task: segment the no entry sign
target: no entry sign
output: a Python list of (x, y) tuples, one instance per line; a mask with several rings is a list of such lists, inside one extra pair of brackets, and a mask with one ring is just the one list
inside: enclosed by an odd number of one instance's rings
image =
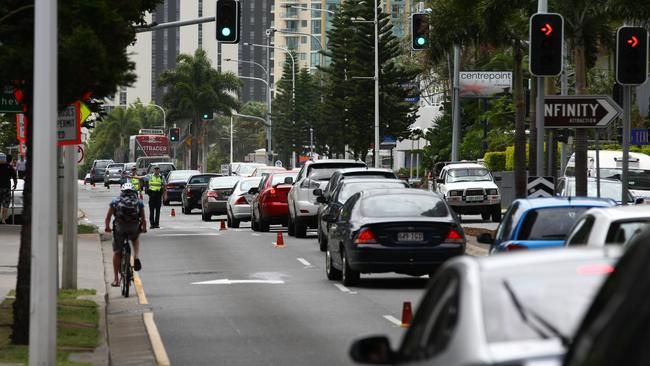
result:
[(545, 124), (545, 128), (604, 128), (622, 113), (622, 109), (608, 96), (599, 96), (587, 95), (579, 96), (576, 95), (572, 96), (549, 96), (545, 98), (545, 106), (544, 110)]

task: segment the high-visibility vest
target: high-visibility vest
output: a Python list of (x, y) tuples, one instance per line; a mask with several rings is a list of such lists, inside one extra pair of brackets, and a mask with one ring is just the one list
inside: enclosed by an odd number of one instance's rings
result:
[(140, 189), (140, 182), (139, 178), (133, 178), (132, 177), (131, 182), (133, 186), (136, 191)]
[(149, 180), (149, 189), (154, 192), (159, 192), (162, 188), (163, 180), (161, 176), (158, 176), (152, 175)]

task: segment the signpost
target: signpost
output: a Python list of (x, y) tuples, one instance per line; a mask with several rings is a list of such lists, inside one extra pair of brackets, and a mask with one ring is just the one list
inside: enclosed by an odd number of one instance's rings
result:
[(59, 146), (72, 145), (77, 145), (81, 143), (81, 111), (80, 102), (76, 102), (59, 112), (57, 120), (57, 137)]
[(498, 72), (476, 71), (459, 73), (460, 89), (460, 97), (465, 98), (490, 98), (500, 94), (506, 94), (511, 93), (512, 87), (512, 72)]
[(549, 197), (553, 197), (555, 194), (555, 188), (554, 177), (550, 176), (544, 177), (540, 177), (532, 176), (528, 177), (527, 192), (528, 198)]
[(622, 109), (608, 96), (582, 95), (575, 95), (571, 96), (546, 96), (544, 104), (544, 114), (545, 128), (604, 128), (622, 114)]

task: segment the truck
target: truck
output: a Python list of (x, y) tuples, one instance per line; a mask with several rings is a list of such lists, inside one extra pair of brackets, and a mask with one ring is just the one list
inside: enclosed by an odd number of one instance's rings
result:
[(129, 162), (135, 162), (140, 157), (169, 156), (169, 141), (163, 130), (155, 129), (140, 129), (138, 135), (131, 135), (129, 141)]

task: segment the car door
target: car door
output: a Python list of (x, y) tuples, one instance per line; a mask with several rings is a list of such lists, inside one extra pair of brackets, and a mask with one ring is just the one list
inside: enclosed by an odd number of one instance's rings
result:
[(332, 256), (337, 264), (341, 264), (341, 243), (346, 246), (346, 240), (350, 234), (350, 220), (352, 216), (352, 210), (359, 199), (361, 193), (358, 193), (351, 197), (342, 207), (334, 223), (331, 223), (328, 235), (328, 245), (332, 254)]
[(340, 191), (341, 184), (330, 196), (327, 203), (324, 206), (322, 210), (319, 214), (319, 220), (320, 228), (325, 235), (328, 235), (331, 225), (332, 224), (321, 219), (323, 215), (331, 213), (338, 216), (342, 205), (338, 200), (338, 196)]

